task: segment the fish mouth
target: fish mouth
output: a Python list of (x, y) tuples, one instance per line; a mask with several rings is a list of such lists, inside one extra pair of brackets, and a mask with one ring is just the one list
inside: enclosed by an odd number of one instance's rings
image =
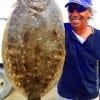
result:
[(29, 8), (37, 11), (38, 12), (44, 11), (46, 8), (48, 4), (48, 2), (46, 1), (25, 1), (25, 6), (26, 4), (28, 8), (29, 6)]

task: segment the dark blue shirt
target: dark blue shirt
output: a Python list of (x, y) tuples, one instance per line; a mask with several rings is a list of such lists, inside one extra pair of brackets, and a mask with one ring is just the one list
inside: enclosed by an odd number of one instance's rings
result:
[(77, 100), (89, 100), (96, 97), (98, 95), (99, 81), (100, 77), (99, 79), (100, 71), (99, 73), (100, 68), (97, 64), (97, 60), (100, 60), (100, 31), (94, 28), (94, 33), (89, 36), (86, 41), (82, 44), (80, 42), (74, 34), (73, 34), (71, 25), (68, 23), (66, 23), (64, 24), (65, 28), (65, 41), (66, 53), (67, 51), (66, 56), (64, 64), (63, 72), (61, 78), (58, 83), (58, 91), (59, 95), (60, 95), (66, 98)]

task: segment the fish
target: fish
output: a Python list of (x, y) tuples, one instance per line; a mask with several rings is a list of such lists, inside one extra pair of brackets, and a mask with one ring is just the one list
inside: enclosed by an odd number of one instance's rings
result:
[(60, 76), (61, 76), (66, 53), (65, 48), (65, 31), (64, 27), (62, 14), (60, 9), (54, 0), (17, 0), (17, 1), (16, 5), (14, 9), (7, 20), (7, 23), (4, 31), (2, 45), (2, 57), (5, 71), (14, 88), (16, 89), (29, 100), (41, 100), (42, 95), (43, 96), (55, 86), (59, 80)]

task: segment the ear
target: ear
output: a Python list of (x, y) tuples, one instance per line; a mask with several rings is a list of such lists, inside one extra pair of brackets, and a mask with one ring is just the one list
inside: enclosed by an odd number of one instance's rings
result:
[(92, 15), (92, 10), (90, 8), (88, 11), (88, 17), (91, 18), (91, 17), (93, 14)]

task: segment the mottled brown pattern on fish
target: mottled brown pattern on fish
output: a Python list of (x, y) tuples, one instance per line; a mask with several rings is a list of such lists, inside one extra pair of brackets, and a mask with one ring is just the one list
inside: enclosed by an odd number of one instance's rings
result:
[(31, 98), (39, 98), (49, 91), (55, 84), (58, 80), (61, 74), (63, 66), (65, 56), (64, 37), (64, 30), (63, 23), (60, 11), (59, 9), (53, 0), (17, 0), (18, 3), (15, 9), (11, 15), (7, 23), (6, 28), (4, 33), (2, 54), (3, 58), (3, 61), (6, 72), (14, 87), (19, 90), (22, 94), (28, 97), (28, 100), (34, 100)]

